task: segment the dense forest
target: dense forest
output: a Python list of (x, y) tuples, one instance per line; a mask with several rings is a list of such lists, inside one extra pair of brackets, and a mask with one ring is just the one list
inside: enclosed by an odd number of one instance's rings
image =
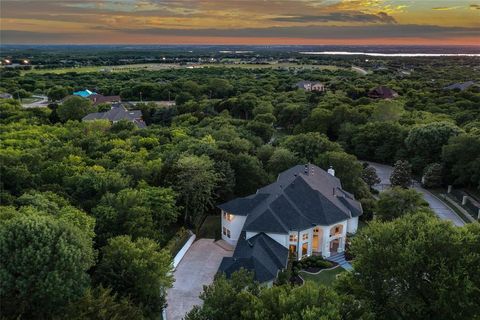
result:
[[(257, 188), (273, 181), (280, 172), (294, 165), (311, 162), (325, 169), (333, 167), (346, 190), (362, 202), (365, 221), (374, 220), (354, 241), (351, 248), (358, 258), (357, 273), (345, 276), (334, 289), (281, 285), (261, 290), (245, 273), (231, 280), (220, 277), (203, 295), (206, 307), (193, 310), (188, 319), (223, 319), (214, 309), (228, 303), (220, 298), (236, 296), (240, 302), (225, 312), (229, 319), (274, 319), (292, 309), (290, 319), (478, 319), (479, 261), (479, 224), (457, 229), (435, 219), (429, 210), (419, 206), (420, 213), (383, 222), (360, 159), (393, 165), (398, 160), (408, 160), (414, 176), (420, 178), (434, 166), (440, 167), (440, 178), (434, 187), (450, 185), (480, 193), (480, 87), (473, 86), (464, 91), (443, 89), (449, 84), (468, 81), (480, 83), (479, 60), (474, 58), (378, 58), (367, 60), (343, 57), (339, 67), (322, 70), (299, 67), (280, 69), (231, 68), (218, 65), (204, 68), (116, 73), (35, 73), (3, 68), (0, 77), (0, 92), (10, 92), (15, 98), (44, 93), (51, 100), (48, 108), (25, 109), (17, 99), (0, 99), (0, 164), (2, 209), (0, 214), (1, 300), (2, 315), (10, 319), (145, 319), (156, 319), (165, 305), (165, 291), (173, 282), (170, 262), (173, 248), (186, 229), (198, 230), (207, 215), (216, 214), (215, 204), (254, 192)], [(130, 122), (78, 121), (87, 114), (107, 107), (102, 105), (93, 107), (89, 100), (71, 96), (72, 91), (87, 89), (106, 95), (120, 95), (123, 101), (135, 101), (149, 127), (140, 130)], [(403, 301), (392, 296), (395, 290), (387, 290), (381, 282), (398, 275), (408, 277), (408, 269), (420, 267), (432, 271), (432, 285), (427, 288), (404, 288), (392, 279), (392, 285), (408, 293)], [(369, 98), (368, 92), (379, 85), (398, 91), (399, 97), (391, 100)], [(321, 81), (327, 86), (327, 92), (308, 92), (294, 87), (301, 80)], [(397, 254), (398, 269), (385, 265), (389, 272), (376, 271), (373, 260), (383, 256), (393, 259)], [(416, 249), (412, 239), (430, 237), (434, 229), (446, 237), (439, 243), (417, 242)], [(449, 302), (461, 299), (464, 307), (456, 315), (446, 311)], [(302, 305), (289, 301), (290, 297), (304, 297), (313, 292), (319, 297)], [(433, 271), (443, 249), (447, 250), (443, 272)], [(353, 63), (372, 71), (364, 75), (349, 69)], [(423, 256), (406, 259), (403, 254), (409, 249)], [(392, 250), (384, 250), (381, 245), (386, 238)], [(453, 259), (454, 253), (465, 252), (464, 259)], [(174, 105), (164, 106), (157, 101), (175, 101)], [(320, 64), (334, 63), (331, 60), (308, 62)], [(416, 275), (402, 283), (411, 286)], [(23, 277), (15, 277), (16, 270), (21, 270)], [(422, 245), (436, 250), (432, 255)], [(367, 240), (376, 244), (371, 248), (366, 246)], [(464, 281), (452, 286), (454, 279)]]

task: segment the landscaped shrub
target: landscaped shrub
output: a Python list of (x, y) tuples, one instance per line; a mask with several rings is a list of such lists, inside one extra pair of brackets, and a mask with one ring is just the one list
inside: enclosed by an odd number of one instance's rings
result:
[(279, 272), (277, 278), (275, 282), (275, 285), (283, 285), (289, 283), (290, 279), (292, 275), (292, 272), (288, 268)]
[(183, 227), (181, 227), (174, 236), (170, 239), (168, 243), (166, 244), (165, 249), (169, 250), (172, 256), (175, 256), (180, 250), (190, 237), (190, 232), (186, 229)]
[(333, 264), (335, 263), (323, 259), (323, 257), (319, 256), (311, 256), (298, 261), (294, 261), (292, 264), (292, 274), (297, 275), (299, 271), (304, 270), (311, 272), (317, 272), (323, 269), (329, 268), (335, 265)]

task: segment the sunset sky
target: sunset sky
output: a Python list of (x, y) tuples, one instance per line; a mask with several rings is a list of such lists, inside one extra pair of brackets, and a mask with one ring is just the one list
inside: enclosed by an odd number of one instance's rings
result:
[(67, 44), (71, 43), (98, 44), (128, 43), (137, 44), (331, 44), (436, 44), (440, 45), (463, 44), (480, 44), (480, 0), (265, 0), (1, 0), (1, 43), (22, 43)]

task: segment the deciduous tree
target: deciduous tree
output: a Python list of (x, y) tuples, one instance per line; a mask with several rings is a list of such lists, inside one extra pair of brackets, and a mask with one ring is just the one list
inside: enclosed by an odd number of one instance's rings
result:
[(403, 188), (407, 188), (411, 186), (412, 182), (411, 169), (411, 165), (406, 161), (398, 160), (395, 164), (392, 172), (390, 177), (390, 181), (392, 186), (398, 186)]
[(97, 283), (112, 288), (114, 292), (123, 297), (127, 297), (137, 304), (141, 306), (146, 316), (150, 318), (156, 318), (165, 305), (166, 290), (173, 284), (171, 259), (170, 254), (165, 250), (161, 250), (157, 243), (147, 238), (140, 238), (133, 242), (130, 236), (119, 236), (110, 239), (107, 246), (103, 247), (101, 251), (101, 259), (96, 268), (94, 276)]

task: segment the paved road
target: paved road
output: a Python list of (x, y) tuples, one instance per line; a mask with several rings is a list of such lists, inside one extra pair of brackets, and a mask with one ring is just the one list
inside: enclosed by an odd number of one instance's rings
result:
[[(453, 224), (457, 226), (462, 226), (466, 223), (451, 209), (442, 201), (435, 196), (427, 190), (421, 187), (419, 183), (415, 181), (414, 185), (414, 189), (419, 192), (423, 194), (424, 198), (429, 204), (432, 210), (442, 219), (452, 221)], [(390, 180), (389, 178), (393, 169), (393, 167), (387, 165), (370, 162), (367, 162), (377, 170), (377, 174), (381, 180), (380, 184), (374, 186), (377, 190), (382, 191), (385, 187), (390, 185)]]
[(48, 98), (47, 96), (33, 95), (33, 98), (38, 98), (39, 100), (29, 104), (22, 104), (22, 107), (27, 108), (34, 108), (43, 107), (47, 107), (48, 103)]
[(198, 297), (203, 290), (203, 286), (211, 284), (223, 257), (232, 256), (233, 251), (228, 251), (215, 244), (213, 239), (199, 239), (193, 243), (177, 267), (174, 273), (175, 282), (172, 288), (167, 291), (167, 303), (168, 305), (166, 310), (167, 320), (179, 320), (196, 305), (200, 305), (203, 301)]

